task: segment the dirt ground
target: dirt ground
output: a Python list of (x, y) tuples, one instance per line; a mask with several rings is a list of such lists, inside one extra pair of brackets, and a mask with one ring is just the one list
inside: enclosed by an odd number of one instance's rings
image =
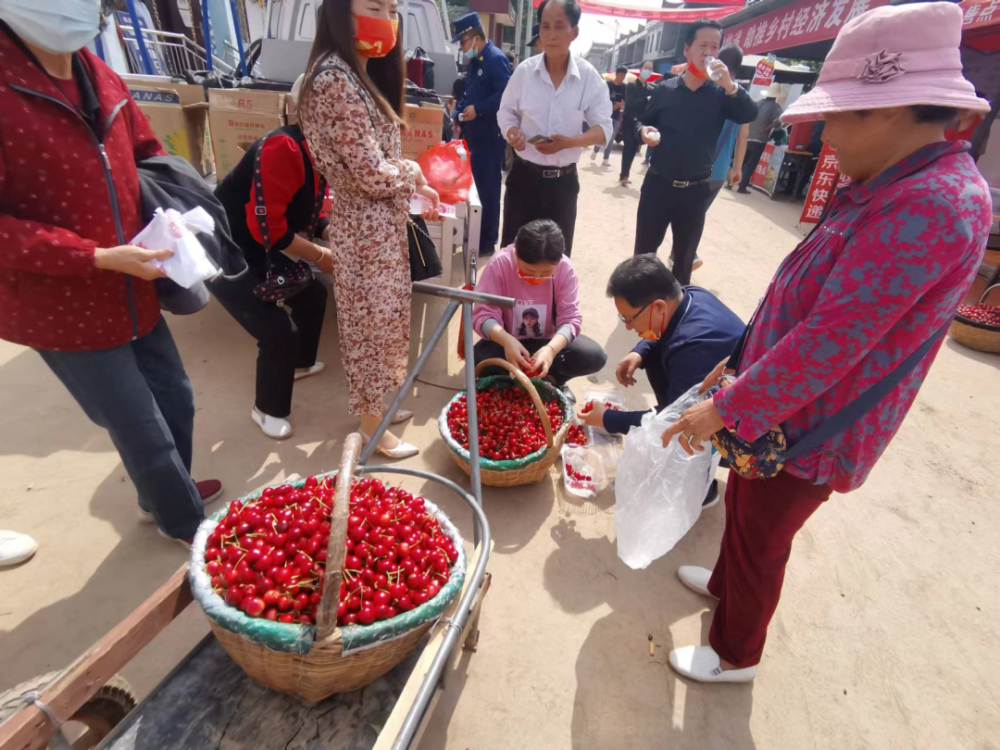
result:
[[(673, 551), (643, 571), (631, 571), (616, 558), (612, 491), (584, 504), (567, 497), (553, 475), (537, 486), (485, 491), (485, 505), (496, 543), (478, 653), (463, 657), (424, 737), (423, 748), (587, 750), (647, 748), (742, 750), (911, 748), (1000, 749), (1000, 673), (998, 572), (1000, 568), (1000, 419), (1000, 357), (978, 354), (947, 342), (902, 429), (864, 488), (848, 496), (835, 495), (799, 534), (757, 679), (752, 685), (708, 687), (679, 680), (665, 663), (669, 648), (704, 641), (712, 614), (705, 601), (679, 585), (674, 572), (682, 562), (712, 566), (725, 517), (722, 505), (710, 509)], [(35, 353), (0, 342), (0, 526), (33, 534), (41, 547), (32, 562), (0, 572), (0, 691), (34, 675), (65, 666), (135, 607), (185, 561), (184, 551), (135, 519), (135, 493), (106, 434), (89, 422)], [(321, 351), (329, 370), (296, 386), (292, 440), (270, 442), (250, 423), (255, 352), (252, 340), (214, 303), (195, 317), (169, 319), (197, 395), (195, 475), (223, 479), (229, 499), (294, 473), (304, 474), (335, 468), (344, 436), (356, 426), (346, 415), (346, 390), (331, 309)], [(723, 191), (709, 215), (694, 282), (711, 289), (746, 319), (780, 260), (798, 242), (798, 207)], [(583, 281), (584, 331), (608, 348), (608, 367), (593, 381), (611, 388), (615, 363), (634, 343), (603, 293), (611, 268), (631, 254), (641, 167), (632, 190), (616, 187), (614, 170), (603, 170), (584, 156), (574, 262)], [(436, 415), (462, 380), (455, 355), (457, 322), (410, 399), (416, 418), (403, 435), (424, 450), (411, 464), (465, 482), (437, 435)], [(146, 693), (208, 629), (194, 605), (124, 671), (140, 693)], [(414, 303), (414, 353), (444, 306), (419, 300)], [(434, 494), (471, 539), (469, 513)], [(653, 403), (648, 385), (624, 393), (633, 408)], [(593, 384), (577, 382), (578, 395)]]

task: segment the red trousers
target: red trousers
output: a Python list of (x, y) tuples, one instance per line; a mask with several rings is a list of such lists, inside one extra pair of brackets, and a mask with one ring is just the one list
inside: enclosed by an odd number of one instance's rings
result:
[(747, 480), (730, 471), (725, 498), (726, 519), (719, 557), (708, 586), (711, 593), (719, 599), (710, 630), (709, 642), (721, 658), (740, 668), (758, 664), (762, 655), (769, 623), (777, 607), (793, 537), (817, 508), (828, 499), (832, 491), (827, 485), (816, 485), (783, 471), (773, 478), (764, 480)]

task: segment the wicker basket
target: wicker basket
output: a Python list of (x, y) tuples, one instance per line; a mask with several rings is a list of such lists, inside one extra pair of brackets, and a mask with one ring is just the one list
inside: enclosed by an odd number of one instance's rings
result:
[(453, 539), (459, 554), (450, 580), (433, 599), (397, 617), (366, 626), (354, 625), (341, 628), (337, 625), (337, 609), (346, 544), (350, 489), (361, 445), (360, 437), (353, 433), (346, 441), (333, 508), (323, 598), (317, 610), (315, 628), (249, 618), (223, 602), (206, 582), (204, 567), (204, 545), (220, 514), (215, 514), (200, 528), (193, 545), (189, 573), (195, 597), (205, 610), (213, 633), (230, 656), (255, 680), (265, 686), (313, 701), (321, 700), (333, 694), (359, 689), (391, 670), (413, 651), (447, 605), (458, 595), (464, 581), (465, 557), (462, 541), (453, 525), (428, 501), (427, 507), (441, 522), (443, 531)]
[[(513, 487), (537, 482), (543, 479), (559, 456), (571, 423), (571, 409), (565, 397), (554, 386), (539, 380), (533, 381), (504, 359), (485, 359), (476, 368), (477, 379), (484, 368), (497, 367), (505, 369), (530, 396), (539, 416), (546, 438), (546, 447), (520, 459), (497, 461), (480, 458), (482, 484), (495, 487)], [(439, 429), (443, 438), (450, 449), (454, 461), (466, 474), (470, 474), (469, 451), (461, 447), (452, 437), (447, 425), (447, 414), (451, 405), (463, 394), (459, 393), (445, 406), (439, 419)], [(563, 414), (563, 423), (554, 434), (538, 387), (542, 388), (546, 395), (559, 400)], [(487, 379), (477, 380), (477, 390), (481, 390), (479, 384)]]
[[(979, 323), (960, 315), (956, 315), (956, 319), (950, 327), (949, 332), (956, 341), (969, 348), (979, 351), (991, 353), (1000, 353), (1000, 327)], [(992, 290), (1000, 288), (1000, 284), (995, 284), (986, 289), (979, 299), (979, 303), (983, 302)]]

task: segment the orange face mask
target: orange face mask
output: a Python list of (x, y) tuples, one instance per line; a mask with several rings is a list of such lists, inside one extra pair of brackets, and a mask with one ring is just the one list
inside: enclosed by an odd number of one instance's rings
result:
[[(656, 331), (649, 329), (638, 333), (639, 337), (647, 341), (656, 342), (661, 338), (666, 326), (663, 324), (658, 334)], [(650, 313), (650, 326), (652, 326), (652, 310)]]
[(524, 282), (530, 285), (537, 286), (541, 285), (551, 280), (551, 277), (535, 277), (526, 275), (519, 270), (518, 271), (518, 277)]
[(707, 77), (707, 74), (705, 70), (692, 63), (689, 62), (687, 67), (688, 71), (692, 73), (695, 77), (699, 79), (703, 79)]
[(355, 48), (358, 54), (371, 58), (378, 58), (385, 57), (396, 46), (399, 22), (397, 20), (355, 15), (357, 27), (355, 34)]

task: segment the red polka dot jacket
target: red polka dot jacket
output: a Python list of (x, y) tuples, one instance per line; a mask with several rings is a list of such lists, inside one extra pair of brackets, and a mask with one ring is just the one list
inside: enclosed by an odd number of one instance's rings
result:
[(128, 243), (142, 228), (136, 161), (162, 153), (161, 147), (123, 81), (97, 57), (82, 49), (75, 71), (86, 70), (93, 92), (94, 129), (9, 31), (0, 26), (0, 338), (37, 349), (75, 351), (113, 348), (149, 333), (160, 315), (154, 283), (93, 267), (94, 249)]

